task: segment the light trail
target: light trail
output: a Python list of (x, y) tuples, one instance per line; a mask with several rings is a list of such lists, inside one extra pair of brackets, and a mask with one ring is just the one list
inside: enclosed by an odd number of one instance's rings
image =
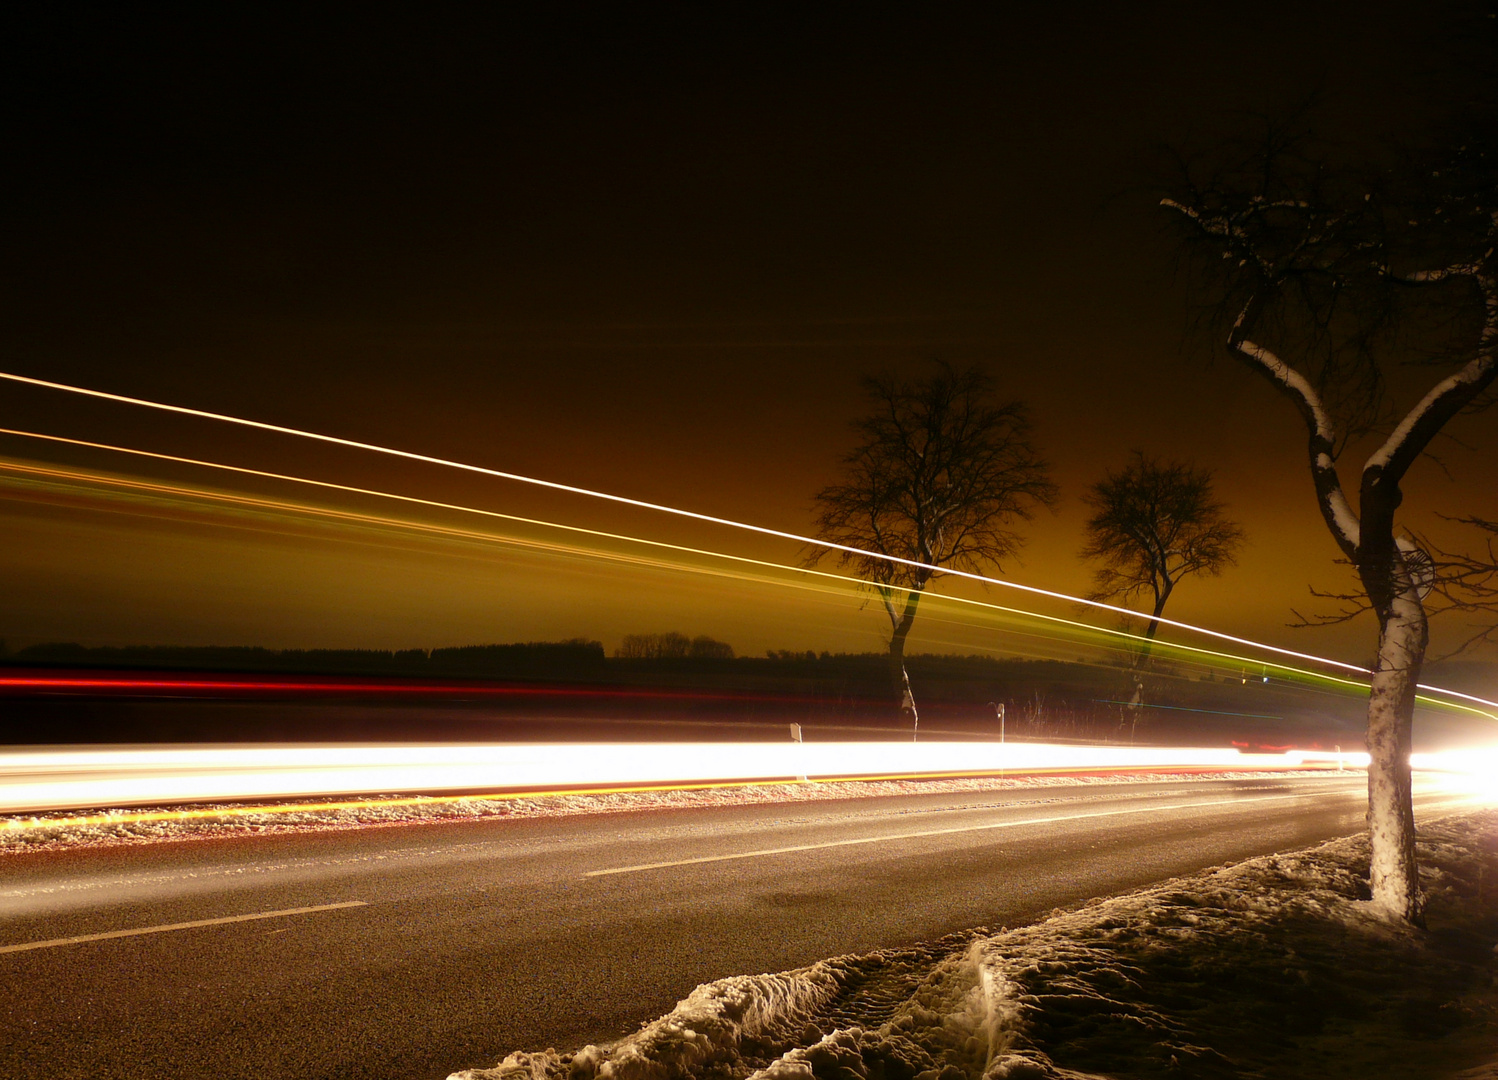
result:
[[(1248, 718), (1283, 720), (1283, 716), (1269, 714), (1251, 713), (1180, 706), (1172, 706), (1153, 704), (1145, 707), (1156, 709)], [(1122, 705), (1134, 705), (1135, 703), (1128, 701), (1116, 699), (1093, 699), (1100, 703)]]
[(145, 678), (0, 674), (0, 690), (179, 692), (253, 692), (310, 694), (502, 696), (546, 697), (594, 697), (659, 700), (728, 701), (770, 701), (791, 704), (808, 704), (817, 699), (736, 693), (575, 686), (507, 685), (465, 681), (453, 683), (265, 679), (163, 678)]
[[(233, 805), (215, 805), (137, 810), (113, 810), (74, 816), (14, 817), (0, 820), (0, 830), (17, 832), (79, 827), (327, 813), (346, 811), (406, 809), (480, 802), (511, 802), (546, 798), (716, 791), (731, 789), (783, 787), (790, 781), (779, 779), (632, 785), (620, 787), (557, 788), (471, 792), (455, 795), (380, 796), (295, 803), (273, 802)], [(1071, 776), (1130, 775), (1197, 775), (1223, 771), (1207, 767), (1191, 768), (1177, 766), (1166, 769), (1100, 768), (1083, 770), (1033, 769), (1026, 772), (979, 773), (968, 779)], [(795, 777), (796, 785), (826, 785), (875, 780), (916, 782), (954, 779), (950, 774), (904, 774), (873, 777)], [(1343, 767), (1366, 767), (1357, 754), (1345, 754)], [(1307, 769), (1335, 768), (1337, 762), (1310, 762), (1299, 767)], [(1243, 768), (1261, 772), (1260, 765), (1246, 764)], [(47, 808), (38, 807), (21, 813), (44, 812)]]
[[(256, 508), (301, 513), (344, 521), (432, 533), (446, 537), (514, 545), (551, 552), (607, 559), (641, 566), (724, 577), (728, 579), (795, 588), (813, 587), (758, 575), (734, 574), (682, 563), (531, 540), (262, 498), (13, 462), (0, 462), (2, 470), (160, 494), (203, 499)], [(783, 572), (855, 589), (866, 588), (872, 584), (860, 578), (709, 550), (380, 491), (206, 461), (2, 428), (0, 434), (19, 435), (239, 473), (457, 511), (536, 526)], [(1156, 640), (1154, 644), (1164, 652), (1211, 658), (1233, 665), (1258, 665), (1266, 671), (1272, 668), (1278, 677), (1291, 676), (1363, 691), (1367, 687), (1360, 682), (1289, 665), (1176, 643)], [(1147, 640), (1141, 635), (977, 600), (936, 594), (929, 599), (940, 604), (951, 604), (1014, 616), (1137, 643)], [(1418, 699), (1426, 705), (1462, 711), (1498, 721), (1498, 717), (1466, 705), (1423, 697)], [(813, 588), (813, 592), (836, 592), (835, 588)], [(911, 591), (898, 586), (890, 586), (897, 591)], [(8, 684), (0, 677), (0, 689)]]
[[(924, 781), (966, 778), (1114, 775), (1198, 775), (1228, 772), (1356, 771), (1367, 768), (1368, 754), (1311, 752), (1253, 753), (1213, 749), (1052, 746), (1040, 744), (920, 744), (922, 761), (912, 761), (910, 744), (870, 743), (755, 744), (480, 746), (223, 747), (116, 750), (21, 751), (0, 755), (0, 779), (20, 777), (53, 785), (45, 795), (79, 798), (72, 806), (126, 805), (133, 792), (125, 785), (143, 776), (170, 776), (209, 791), (197, 802), (220, 798), (281, 798), (325, 780), (329, 769), (345, 783), (353, 776), (405, 769), (402, 778), (432, 790), (463, 785), (470, 775), (442, 777), (445, 768), (490, 770), (487, 780), (520, 780), (518, 786), (465, 790), (462, 794), (367, 797), (352, 799), (117, 810), (69, 816), (11, 817), (0, 821), (0, 830), (19, 832), (133, 824), (331, 814), (343, 811), (396, 811), (465, 803), (782, 786), (793, 781), (788, 772), (769, 778), (639, 780), (638, 776), (660, 776), (672, 769), (710, 776), (733, 771), (722, 766), (747, 750), (754, 758), (753, 768), (792, 770), (810, 766), (813, 775), (796, 783), (825, 784), (851, 781)], [(1461, 789), (1498, 802), (1498, 747), (1412, 754), (1410, 763), (1418, 771), (1449, 774)], [(568, 763), (581, 756), (596, 782), (541, 787), (533, 768), (547, 758), (566, 775), (579, 775)], [(13, 792), (0, 813), (34, 813), (67, 808), (61, 804), (36, 802), (36, 788), (28, 806)], [(165, 800), (158, 795), (133, 801), (159, 807)], [(124, 797), (90, 801), (105, 794)]]
[[(481, 541), (530, 548), (556, 554), (581, 555), (667, 569), (699, 569), (680, 564), (512, 536), (470, 530), (406, 519), (394, 518), (273, 499), (173, 485), (0, 460), (0, 471), (76, 481), (146, 493), (217, 502), (243, 508), (301, 514), (347, 523), (422, 532), (453, 539)], [(454, 510), (462, 510), (519, 523), (585, 533), (589, 535), (725, 558), (733, 557), (714, 553), (494, 512), (419, 499), (280, 475), (279, 479), (331, 487), (367, 495), (378, 495)], [(205, 462), (194, 462), (205, 466), (234, 469)], [(1, 428), (0, 433), (13, 433)]]
[[(790, 541), (822, 549), (875, 559), (901, 566), (931, 570), (943, 575), (994, 585), (1109, 612), (1133, 619), (1147, 618), (1136, 611), (1098, 601), (957, 569), (937, 567), (882, 553), (826, 541), (804, 535), (638, 499), (380, 445), (204, 410), (154, 401), (0, 371), (1, 380), (204, 419), (356, 449), (596, 499)], [(1160, 616), (1153, 619), (1156, 623), (1297, 659), (1371, 676), (1372, 672), (1361, 666), (1288, 649)], [(1498, 707), (1498, 703), (1422, 683), (1419, 688)]]
[[(1035, 743), (776, 742), (772, 743), (692, 743), (261, 746), (12, 750), (0, 754), (0, 813), (13, 814), (71, 808), (140, 806), (249, 799), (289, 799), (384, 792), (469, 792), (451, 799), (535, 797), (544, 794), (676, 789), (683, 786), (855, 779), (923, 779), (1047, 773), (1284, 770), (1358, 763), (1365, 757), (1304, 751), (1248, 756), (1233, 749), (1058, 745)], [(6, 829), (50, 828), (56, 823), (12, 818)], [(102, 822), (123, 820), (115, 813), (76, 820)]]
[[(862, 578), (738, 555), (406, 495), (186, 457), (15, 429), (0, 428), (0, 435), (11, 435), (234, 473), (472, 515), (756, 567), (863, 589), (874, 584)], [(727, 574), (677, 562), (650, 559), (513, 537), (249, 496), (10, 462), (0, 462), (0, 469), (268, 509), (309, 514), (339, 520), (419, 531), (457, 538), (515, 545), (548, 551), (622, 561), (654, 568), (713, 574), (738, 580), (797, 587), (787, 582), (756, 576)], [(1026, 618), (1138, 643), (1148, 640), (1142, 635), (968, 598), (928, 594), (928, 599)], [(1153, 645), (1236, 664), (1258, 664), (1277, 672), (1366, 691), (1365, 683), (1279, 663), (1156, 639)], [(1454, 702), (1437, 700), (1422, 695), (1417, 698), (1424, 704), (1462, 711), (1497, 721), (1493, 714)], [(1498, 702), (1422, 684), (1421, 688), (1498, 708)], [(907, 588), (891, 584), (893, 591), (909, 593)], [(1337, 661), (1317, 658), (1334, 666)]]

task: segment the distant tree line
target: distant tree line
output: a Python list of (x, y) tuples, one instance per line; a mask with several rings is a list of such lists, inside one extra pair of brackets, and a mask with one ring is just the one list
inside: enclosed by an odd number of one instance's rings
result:
[(367, 649), (295, 649), (277, 650), (258, 647), (210, 646), (153, 646), (91, 647), (69, 642), (32, 645), (3, 655), (3, 663), (15, 665), (183, 669), (314, 674), (386, 675), (408, 677), (530, 678), (587, 678), (600, 676), (607, 662), (601, 642), (578, 638), (566, 641), (479, 645), (430, 649), (381, 650)]
[(614, 656), (623, 659), (710, 659), (720, 660), (733, 659), (736, 653), (730, 644), (705, 635), (690, 638), (680, 632), (666, 632), (650, 634), (631, 634), (625, 636)]

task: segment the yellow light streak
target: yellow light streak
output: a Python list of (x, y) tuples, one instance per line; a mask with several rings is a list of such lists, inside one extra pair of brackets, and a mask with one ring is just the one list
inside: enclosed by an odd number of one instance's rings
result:
[[(587, 497), (762, 535), (913, 568), (933, 570), (929, 564), (812, 537), (671, 506), (400, 449), (209, 411), (154, 401), (0, 371), (0, 379), (43, 388), (316, 441)], [(1136, 620), (1147, 617), (1128, 608), (962, 570), (936, 567), (935, 573), (997, 586), (1102, 610)], [(1368, 675), (1372, 672), (1360, 666), (1259, 642), (1160, 616), (1152, 618), (1156, 623), (1301, 660)], [(1497, 707), (1496, 702), (1420, 683), (1419, 688)]]
[[(526, 539), (264, 498), (11, 462), (0, 462), (1, 469), (290, 512), (295, 512), (363, 524), (412, 530), (460, 539), (507, 544), (555, 553), (600, 558), (649, 568), (682, 571), (741, 581), (804, 589), (810, 586), (755, 575), (737, 574), (682, 563)], [(667, 542), (367, 488), (179, 456), (2, 427), (0, 433), (275, 480), (562, 531), (593, 538), (634, 544), (676, 553), (726, 561), (859, 589), (873, 587), (867, 579)], [(931, 600), (1031, 619), (1136, 643), (1149, 641), (1144, 635), (965, 597), (925, 594)], [(1256, 664), (1279, 673), (1366, 691), (1367, 683), (1271, 661), (1156, 639), (1155, 646), (1235, 664)], [(1468, 705), (1417, 695), (1419, 703), (1497, 720), (1498, 716)], [(1438, 688), (1421, 687), (1498, 708), (1498, 703)], [(911, 589), (891, 584), (893, 591), (909, 593)], [(812, 591), (836, 593), (831, 587)]]
[[(431, 533), (450, 538), (506, 544), (549, 552), (598, 558), (649, 568), (681, 571), (758, 584), (770, 584), (825, 593), (839, 593), (835, 586), (865, 588), (871, 583), (855, 577), (652, 540), (389, 493), (278, 474), (174, 457), (175, 461), (298, 482), (476, 514), (494, 518), (734, 562), (821, 580), (828, 585), (799, 584), (751, 574), (737, 574), (688, 564), (518, 538), (255, 497), (13, 462), (0, 462), (0, 470), (100, 484), (181, 497), (191, 497), (286, 512), (297, 512), (343, 521)], [(1143, 643), (1142, 635), (966, 598), (941, 596), (940, 602), (982, 609)], [(1362, 683), (1269, 661), (1276, 672), (1364, 690)], [(1156, 642), (1176, 650), (1227, 661), (1234, 665), (1261, 661), (1197, 647)], [(159, 457), (166, 456), (88, 442), (89, 447)], [(43, 435), (53, 441), (82, 442)], [(0, 433), (29, 434), (4, 429)]]
[[(691, 569), (682, 565), (592, 549), (408, 520), (228, 492), (209, 491), (177, 485), (13, 462), (0, 462), (1, 471), (83, 482), (161, 495), (198, 499), (255, 509), (303, 514), (345, 523), (412, 530), (457, 539), (501, 543), (563, 554), (584, 555), (670, 569)], [(545, 525), (545, 521), (526, 521), (530, 524)]]

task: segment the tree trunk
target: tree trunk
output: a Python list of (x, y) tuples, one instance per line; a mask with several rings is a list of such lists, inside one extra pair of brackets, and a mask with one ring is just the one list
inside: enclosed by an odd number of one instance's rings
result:
[(1424, 901), (1419, 888), (1409, 759), (1416, 689), (1428, 636), (1426, 616), (1416, 590), (1405, 581), (1381, 624), (1378, 659), (1371, 686), (1367, 728), (1369, 804), (1368, 819), (1371, 852), (1370, 883), (1373, 903), (1392, 915), (1422, 927)]
[(1138, 666), (1142, 669), (1147, 661), (1159, 627), (1159, 621), (1174, 586), (1174, 582), (1167, 577), (1164, 586), (1156, 592), (1156, 598), (1150, 622), (1144, 635), (1145, 640), (1138, 654)]
[(1129, 705), (1131, 718), (1130, 729), (1130, 745), (1134, 745), (1140, 713), (1144, 703), (1144, 673), (1147, 667), (1153, 642), (1159, 627), (1159, 621), (1174, 584), (1167, 576), (1163, 590), (1156, 590), (1156, 598), (1151, 619), (1146, 631), (1144, 642), (1135, 655), (1132, 675), (1134, 686), (1133, 695)]
[(912, 740), (917, 742), (919, 718), (904, 662), (904, 649), (907, 636), (914, 620), (921, 592), (913, 590), (907, 593), (903, 610), (897, 613), (889, 597), (885, 596), (884, 603), (892, 622), (892, 634), (889, 647), (890, 674), (894, 693), (900, 704), (901, 717), (910, 722), (912, 729)]
[(1137, 727), (1144, 701), (1144, 683), (1142, 670), (1137, 669), (1132, 673), (1133, 689), (1132, 695), (1127, 707), (1129, 719), (1129, 745), (1134, 745), (1137, 732)]
[(900, 702), (901, 716), (912, 725), (912, 741), (917, 741), (919, 719), (904, 662), (904, 646), (908, 626), (905, 632), (896, 631), (891, 640), (889, 656), (892, 685), (895, 694)]

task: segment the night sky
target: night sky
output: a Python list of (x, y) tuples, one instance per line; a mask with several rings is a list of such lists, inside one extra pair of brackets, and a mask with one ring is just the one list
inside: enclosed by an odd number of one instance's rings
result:
[[(987, 366), (1008, 396), (1026, 400), (1063, 493), (1058, 513), (1037, 519), (1012, 578), (1062, 590), (1085, 591), (1089, 571), (1078, 562), (1084, 487), (1137, 448), (1216, 469), (1220, 493), (1251, 539), (1236, 571), (1181, 586), (1169, 614), (1359, 661), (1372, 651), (1372, 622), (1315, 632), (1284, 628), (1308, 587), (1346, 582), (1313, 504), (1298, 418), (1257, 379), (1186, 335), (1191, 320), (1157, 195), (1162, 146), (1198, 143), (1316, 95), (1315, 125), (1357, 143), (1421, 133), (1463, 93), (1461, 7), (1299, 3), (1222, 6), (939, 6), (912, 16), (837, 4), (789, 15), (762, 5), (492, 5), (487, 13), (429, 5), (142, 13), (105, 6), (45, 6), (5, 16), (0, 324), (3, 370), (331, 433), (802, 532), (811, 527), (811, 494), (834, 478), (865, 371), (919, 372), (934, 359)], [(0, 634), (9, 640), (402, 647), (586, 636), (613, 646), (624, 632), (676, 629), (726, 638), (738, 648), (880, 649), (881, 620), (846, 600), (804, 607), (762, 589), (424, 539), (98, 499), (0, 483)], [(3, 385), (0, 425), (194, 456), (794, 560), (797, 549), (295, 441)], [(1463, 420), (1440, 468), (1422, 464), (1408, 482), (1407, 524), (1436, 529), (1432, 512), (1498, 514), (1498, 435), (1491, 414)], [(221, 478), (3, 438), (0, 455), (252, 490)], [(911, 649), (943, 651), (956, 640), (918, 621)]]

